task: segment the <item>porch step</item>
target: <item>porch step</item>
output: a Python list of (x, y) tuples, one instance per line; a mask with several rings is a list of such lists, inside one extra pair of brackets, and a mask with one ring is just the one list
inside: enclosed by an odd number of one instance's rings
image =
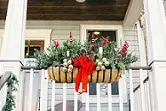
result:
[[(74, 100), (67, 100), (66, 104), (67, 106), (66, 111), (74, 111)], [(63, 111), (63, 102), (60, 103), (56, 105), (55, 106), (55, 110), (58, 111)], [(76, 111), (79, 111), (80, 110), (82, 106), (82, 103), (79, 99), (78, 101), (78, 107), (77, 105), (78, 110)], [(51, 111), (51, 109), (50, 109), (46, 111)]]

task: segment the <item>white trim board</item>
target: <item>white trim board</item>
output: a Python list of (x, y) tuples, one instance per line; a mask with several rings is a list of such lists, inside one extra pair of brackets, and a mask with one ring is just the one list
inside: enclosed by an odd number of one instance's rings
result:
[(46, 49), (50, 44), (51, 36), (50, 35), (52, 30), (50, 29), (27, 29), (26, 32), (26, 39), (24, 40), (44, 40), (44, 48), (46, 51)]
[[(50, 44), (50, 38), (51, 40), (50, 35), (52, 30), (50, 29), (26, 29), (26, 36), (25, 40), (44, 40), (44, 49), (46, 49)], [(4, 39), (3, 38), (4, 29), (0, 29), (0, 39)]]
[(124, 28), (125, 27), (129, 27), (134, 26), (135, 23), (139, 17), (141, 12), (143, 9), (143, 0), (130, 0), (130, 2), (127, 10), (126, 13), (123, 23)]

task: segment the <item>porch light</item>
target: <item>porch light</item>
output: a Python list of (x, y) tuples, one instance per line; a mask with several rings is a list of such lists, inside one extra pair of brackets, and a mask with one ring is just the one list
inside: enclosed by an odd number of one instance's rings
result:
[(100, 32), (96, 31), (93, 33), (96, 35), (100, 34)]
[(82, 3), (86, 1), (87, 0), (76, 0), (77, 2)]

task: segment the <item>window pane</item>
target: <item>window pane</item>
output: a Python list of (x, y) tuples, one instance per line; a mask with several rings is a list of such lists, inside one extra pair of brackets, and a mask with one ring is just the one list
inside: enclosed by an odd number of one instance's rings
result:
[(96, 89), (96, 83), (89, 83), (89, 95), (96, 95), (97, 94)]
[[(28, 53), (28, 58), (33, 58), (34, 57), (35, 50), (34, 49), (37, 49), (40, 50), (40, 47), (37, 46), (31, 47), (30, 45), (29, 49), (28, 49), (28, 47), (25, 47), (25, 57), (27, 57), (27, 53)], [(28, 50), (30, 50), (28, 51)]]
[(37, 50), (43, 51), (44, 49), (44, 41), (42, 40), (26, 40), (25, 43), (25, 58), (34, 58), (34, 53), (35, 53), (34, 49), (39, 49)]
[(119, 93), (118, 82), (114, 82), (116, 83), (112, 83), (112, 95), (119, 95)]

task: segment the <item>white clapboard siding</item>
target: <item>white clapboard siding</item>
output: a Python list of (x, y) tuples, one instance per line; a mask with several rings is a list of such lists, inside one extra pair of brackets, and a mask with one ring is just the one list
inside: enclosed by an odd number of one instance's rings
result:
[[(129, 45), (129, 51), (134, 52), (132, 53), (137, 54), (135, 55), (139, 58), (139, 50), (138, 41), (136, 28), (132, 27), (123, 27), (124, 41), (127, 41)], [(133, 75), (132, 74), (133, 80), (133, 88), (137, 87), (139, 84), (139, 73), (140, 75), (139, 71), (132, 71)], [(138, 58), (138, 61), (137, 62), (132, 64), (132, 66), (140, 66), (140, 61)], [(129, 89), (129, 80), (127, 76), (127, 85)]]

